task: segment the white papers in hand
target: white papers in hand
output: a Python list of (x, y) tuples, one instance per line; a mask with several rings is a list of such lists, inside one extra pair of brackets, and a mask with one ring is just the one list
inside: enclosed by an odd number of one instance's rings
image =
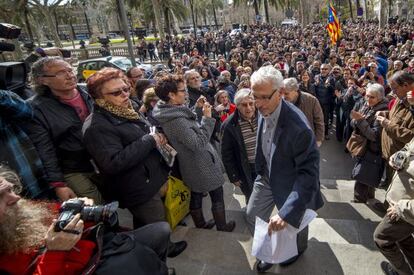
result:
[(271, 236), (268, 235), (268, 223), (256, 216), (256, 221), (255, 230), (252, 248), (252, 255), (258, 259), (266, 262), (276, 264), (281, 263), (297, 255), (298, 255), (297, 245), (296, 241), (298, 233), (306, 227), (317, 215), (315, 211), (308, 209), (306, 210), (299, 229), (292, 227), (294, 226), (289, 225), (282, 230), (273, 232)]

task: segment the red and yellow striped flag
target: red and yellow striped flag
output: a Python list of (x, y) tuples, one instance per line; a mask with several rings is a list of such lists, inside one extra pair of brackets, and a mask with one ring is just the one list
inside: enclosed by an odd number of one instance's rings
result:
[(329, 9), (329, 15), (328, 24), (326, 27), (326, 28), (331, 39), (331, 42), (334, 46), (338, 40), (341, 36), (341, 29), (339, 20), (337, 16), (337, 13), (335, 9), (332, 4), (331, 2), (328, 7)]

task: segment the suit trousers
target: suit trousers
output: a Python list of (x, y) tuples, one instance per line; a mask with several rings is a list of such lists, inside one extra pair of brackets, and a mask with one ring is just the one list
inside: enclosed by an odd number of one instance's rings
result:
[(374, 240), (381, 253), (386, 257), (393, 267), (399, 274), (403, 275), (414, 274), (414, 238), (412, 234), (414, 233), (414, 225), (408, 223), (401, 219), (397, 221), (391, 221), (386, 215), (374, 231)]
[(133, 222), (134, 230), (148, 224), (152, 224), (153, 223), (166, 221), (164, 205), (159, 193), (157, 192), (151, 199), (143, 204), (142, 204), (127, 208), (133, 216)]
[[(252, 235), (254, 235), (254, 231), (256, 216), (257, 216), (263, 220), (268, 222), (275, 206), (271, 189), (268, 178), (258, 175), (255, 182), (254, 181), (253, 191), (251, 195), (247, 206), (246, 217), (247, 225)], [(299, 233), (297, 237), (297, 245), (299, 254), (303, 253), (307, 249), (308, 239), (308, 226), (301, 231)]]
[(100, 179), (98, 175), (94, 173), (69, 173), (64, 175), (64, 179), (67, 184), (69, 188), (71, 188), (78, 197), (87, 197), (93, 199), (95, 205), (100, 205), (104, 203), (104, 199), (103, 199), (98, 187), (101, 183)]

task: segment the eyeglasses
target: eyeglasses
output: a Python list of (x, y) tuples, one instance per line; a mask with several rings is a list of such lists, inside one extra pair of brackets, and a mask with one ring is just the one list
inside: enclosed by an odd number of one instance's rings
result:
[(64, 78), (69, 75), (69, 76), (73, 76), (74, 74), (73, 70), (71, 69), (64, 69), (66, 70), (62, 70), (57, 72), (53, 75), (48, 75), (46, 74), (40, 76), (44, 77), (49, 77)]
[(377, 97), (375, 96), (374, 96), (367, 94), (364, 96), (368, 99), (374, 99)]
[(239, 104), (240, 106), (245, 108), (249, 107), (253, 107), (254, 106), (254, 102), (244, 102), (246, 103), (241, 103)]
[(130, 93), (130, 89), (129, 87), (125, 87), (116, 91), (104, 94), (102, 95), (109, 95), (117, 97), (121, 95), (123, 93), (129, 94)]
[(187, 89), (177, 89), (177, 92), (184, 92), (185, 94), (186, 90)]
[(262, 97), (258, 97), (254, 95), (253, 96), (254, 100), (257, 101), (263, 101), (267, 102), (270, 101), (273, 96), (278, 90), (277, 88), (276, 90), (275, 90), (270, 94), (272, 95)]

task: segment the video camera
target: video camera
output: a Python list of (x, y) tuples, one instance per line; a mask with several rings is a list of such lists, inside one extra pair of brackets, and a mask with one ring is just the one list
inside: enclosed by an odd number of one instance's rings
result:
[[(0, 89), (6, 90), (10, 90), (17, 93), (17, 94), (22, 95), (25, 86), (27, 74), (27, 68), (24, 62), (2, 62), (0, 65)], [(0, 38), (7, 39), (17, 39), (21, 32), (21, 28), (17, 27), (17, 26), (5, 23), (0, 23)], [(15, 45), (13, 44), (2, 41), (0, 41), (0, 54), (3, 52), (11, 52), (15, 50)]]
[(57, 232), (62, 231), (71, 220), (79, 213), (81, 214), (81, 219), (85, 222), (89, 221), (95, 223), (103, 222), (108, 224), (112, 226), (117, 223), (118, 219), (116, 212), (118, 208), (119, 204), (117, 201), (104, 205), (92, 206), (85, 206), (85, 202), (79, 199), (71, 199), (64, 202), (60, 209), (60, 214), (55, 226), (54, 230)]

